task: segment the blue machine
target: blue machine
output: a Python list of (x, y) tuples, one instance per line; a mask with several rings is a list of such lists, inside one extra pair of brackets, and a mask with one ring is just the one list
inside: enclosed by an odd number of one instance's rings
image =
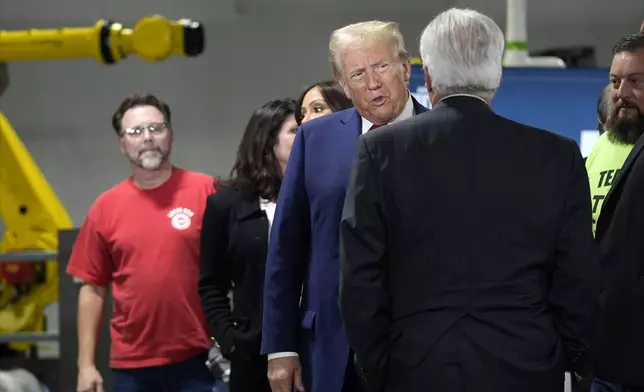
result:
[[(555, 132), (575, 140), (579, 144), (583, 154), (587, 154), (597, 136), (597, 100), (601, 91), (609, 81), (609, 69), (562, 69), (540, 68), (505, 68), (500, 88), (492, 103), (493, 109), (502, 116), (523, 123)], [(410, 91), (424, 106), (430, 106), (424, 82), (423, 72), (420, 65), (413, 65), (410, 83)]]

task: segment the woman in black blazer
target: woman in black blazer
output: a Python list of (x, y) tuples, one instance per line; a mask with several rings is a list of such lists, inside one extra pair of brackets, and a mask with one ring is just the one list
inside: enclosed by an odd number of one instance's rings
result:
[[(295, 116), (296, 102), (289, 99), (269, 101), (252, 114), (241, 141), (229, 180), (217, 182), (217, 192), (208, 197), (201, 232), (201, 272), (199, 288), (203, 306), (210, 329), (224, 356), (232, 361), (229, 385), (231, 392), (271, 392), (267, 376), (267, 357), (260, 354), (263, 286), (269, 231), (282, 178), (297, 128)], [(228, 295), (232, 287), (232, 307)]]

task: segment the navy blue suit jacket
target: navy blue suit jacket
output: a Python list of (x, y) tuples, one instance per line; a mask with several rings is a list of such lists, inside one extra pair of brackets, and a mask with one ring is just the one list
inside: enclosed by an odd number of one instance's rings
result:
[[(264, 292), (262, 354), (290, 351), (299, 353), (306, 392), (341, 392), (350, 351), (339, 311), (338, 302), (340, 268), (339, 261), (339, 228), (347, 185), (358, 138), (361, 133), (361, 118), (355, 109), (351, 108), (309, 122), (301, 126), (295, 138), (278, 201), (269, 243)], [(418, 114), (428, 110), (414, 100), (414, 113)], [(303, 296), (300, 306), (300, 295), (303, 287)]]

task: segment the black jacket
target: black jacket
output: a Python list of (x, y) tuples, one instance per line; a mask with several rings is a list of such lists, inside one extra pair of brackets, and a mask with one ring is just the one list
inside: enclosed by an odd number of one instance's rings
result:
[(579, 149), (574, 141), (500, 117), (483, 101), (466, 95), (446, 98), (429, 112), (372, 131), (360, 137), (354, 169), (348, 186), (341, 227), (341, 263), (340, 305), (346, 333), (371, 391), (504, 391), (543, 392), (563, 389), (564, 371), (579, 366), (590, 343), (593, 318), (596, 311), (600, 277), (592, 231), (591, 204), (588, 178)]
[[(260, 355), (261, 337), (262, 302), (269, 224), (267, 217), (260, 207), (258, 195), (234, 189), (225, 188), (208, 197), (204, 215), (201, 236), (201, 272), (199, 284), (199, 291), (208, 323), (213, 336), (221, 348), (223, 355), (230, 358), (234, 354), (248, 359)], [(228, 295), (231, 287), (233, 291), (233, 304), (232, 309)]]
[(599, 244), (600, 252), (600, 263), (604, 277), (601, 298), (602, 309), (598, 335), (593, 349), (594, 369), (596, 377), (613, 382), (644, 387), (644, 153), (644, 138), (640, 137), (621, 169), (603, 203), (596, 230), (596, 240)]

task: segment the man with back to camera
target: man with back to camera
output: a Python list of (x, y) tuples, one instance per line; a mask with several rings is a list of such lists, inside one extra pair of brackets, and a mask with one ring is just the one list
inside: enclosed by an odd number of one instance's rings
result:
[(338, 230), (349, 171), (358, 136), (376, 127), (408, 118), (427, 110), (413, 99), (407, 87), (410, 76), (409, 57), (397, 25), (391, 22), (369, 21), (346, 26), (333, 32), (330, 39), (330, 61), (334, 75), (354, 104), (352, 108), (313, 120), (302, 125), (296, 136), (279, 196), (271, 233), (266, 269), (264, 300), (262, 353), (269, 355), (268, 374), (273, 392), (291, 392), (294, 385), (298, 391), (317, 392), (350, 392), (363, 390), (353, 365), (353, 357), (346, 339), (338, 309), (338, 279), (339, 275), (338, 244)]
[(599, 290), (599, 271), (593, 242), (588, 181), (580, 150), (574, 141), (500, 117), (489, 106), (501, 80), (504, 37), (496, 22), (476, 11), (452, 8), (434, 18), (421, 35), (420, 48), (432, 111), (360, 137), (344, 206), (341, 228), (341, 256), (340, 308), (348, 339), (370, 382), (370, 391), (406, 392), (499, 391), (543, 392), (563, 390), (565, 370), (576, 370), (583, 364)]
[(174, 133), (169, 106), (153, 95), (133, 95), (125, 99), (113, 115), (112, 124), (117, 134), (119, 150), (130, 160), (131, 176), (127, 179), (99, 196), (92, 205), (80, 229), (67, 269), (67, 273), (85, 282), (80, 289), (78, 308), (78, 392), (103, 392), (103, 380), (95, 365), (95, 353), (100, 325), (106, 304), (106, 288), (111, 284), (113, 299), (113, 315), (110, 323), (111, 347), (110, 365), (114, 379), (114, 392), (154, 391), (193, 392), (212, 392), (215, 381), (205, 364), (211, 344), (197, 288), (199, 273), (199, 233), (206, 197), (214, 191), (214, 179), (209, 176), (175, 167), (169, 162)]
[[(642, 203), (644, 196), (644, 140), (641, 136), (644, 132), (644, 32), (621, 38), (613, 49), (613, 59), (610, 70), (613, 109), (610, 119), (611, 126), (606, 136), (616, 145), (628, 150), (617, 163), (620, 169), (611, 179), (611, 184), (603, 201), (597, 223), (595, 236), (600, 248), (600, 263), (604, 276), (601, 299), (602, 307), (598, 336), (593, 347), (593, 369), (595, 377), (591, 388), (591, 392), (629, 392), (644, 391), (644, 252), (642, 237), (644, 230), (644, 211)], [(611, 149), (606, 148), (597, 150), (598, 159), (613, 160)]]

